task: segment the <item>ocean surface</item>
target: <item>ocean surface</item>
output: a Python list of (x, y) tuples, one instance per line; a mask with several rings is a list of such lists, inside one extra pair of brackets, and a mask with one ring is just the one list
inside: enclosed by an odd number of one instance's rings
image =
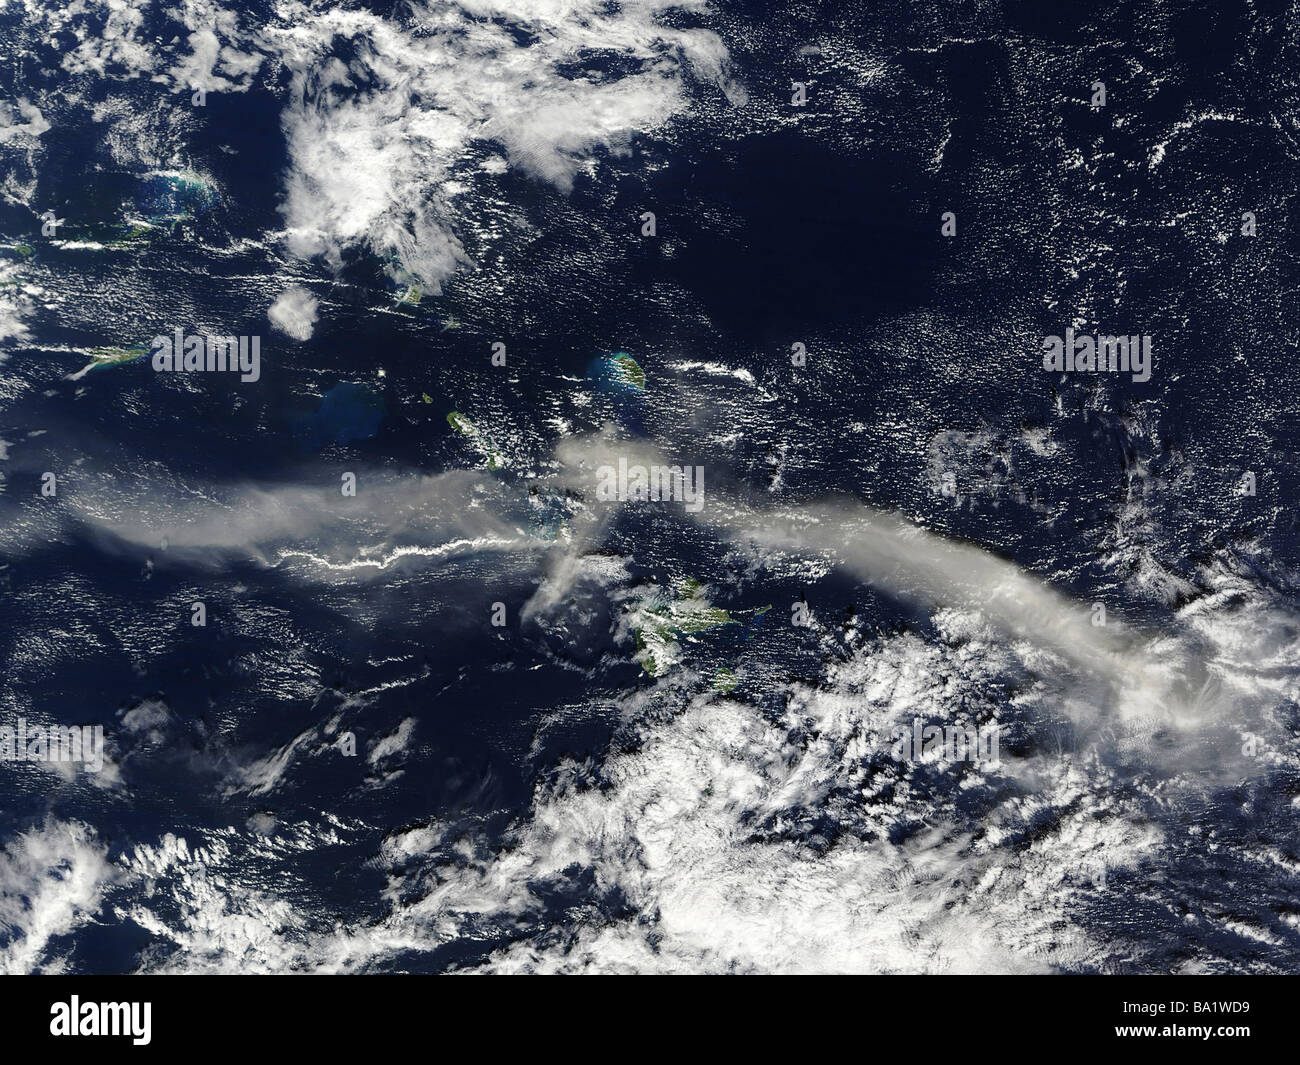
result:
[[(0, 727), (102, 726), (102, 767), (12, 757), (0, 763), (0, 972), (1286, 972), (1300, 968), (1300, 393), (1294, 301), (1300, 286), (1300, 22), (1285, 3), (746, 3), (571, 0), (0, 3)], [(1151, 337), (1151, 376), (1044, 370), (1043, 340), (1066, 333)], [(704, 505), (597, 498), (593, 472), (618, 463), (703, 467)], [(258, 373), (155, 370), (152, 338), (258, 337)], [(919, 724), (996, 730), (997, 760), (908, 755), (896, 741)]]

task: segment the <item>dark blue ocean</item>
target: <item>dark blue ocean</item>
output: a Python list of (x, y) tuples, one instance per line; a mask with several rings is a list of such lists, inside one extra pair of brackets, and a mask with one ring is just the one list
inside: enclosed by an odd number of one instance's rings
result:
[[(108, 766), (97, 774), (11, 760), (0, 767), (0, 959), (9, 971), (1294, 971), (1300, 954), (1300, 836), (1297, 391), (1291, 302), (1300, 245), (1290, 207), (1298, 169), (1293, 18), (1281, 3), (1195, 4), (1175, 18), (1162, 4), (758, 4), (721, 2), (683, 9), (577, 4), (565, 18), (490, 4), (219, 4), (194, 26), (148, 2), (134, 30), (96, 2), (80, 14), (0, 9), (0, 251), (8, 287), (0, 290), (0, 720), (103, 726)], [(720, 517), (698, 523), (673, 506), (596, 510), (565, 478), (565, 446), (597, 434), (706, 468)], [(879, 738), (913, 718), (999, 723), (1001, 767), (892, 763)], [(175, 330), (260, 339), (260, 375), (156, 373), (149, 357), (82, 368)], [(773, 547), (763, 529), (820, 510), (891, 515), (935, 541), (973, 545), (969, 584), (951, 580), (909, 533), (883, 547), (849, 519), (830, 539)], [(1045, 372), (1039, 341), (1067, 329), (1154, 337), (1152, 378)], [(1029, 620), (1040, 588), (1088, 641), (1091, 604), (1105, 603), (1115, 655)], [(692, 578), (731, 625), (660, 625)], [(315, 307), (306, 340), (277, 327), (267, 310), (289, 289)], [(645, 636), (671, 638), (676, 664), (657, 676), (645, 667)], [(604, 370), (614, 352), (634, 359), (645, 387), (623, 387)], [(206, 70), (189, 39), (209, 31), (226, 51)]]

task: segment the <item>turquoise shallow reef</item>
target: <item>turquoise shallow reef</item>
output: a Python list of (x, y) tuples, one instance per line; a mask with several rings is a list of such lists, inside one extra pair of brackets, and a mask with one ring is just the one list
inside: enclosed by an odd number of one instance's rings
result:
[(327, 444), (342, 444), (370, 439), (376, 435), (387, 413), (382, 395), (366, 385), (352, 382), (341, 382), (330, 389), (323, 395), (315, 412), (303, 418), (297, 427), (296, 434), (300, 446), (306, 450), (316, 450)]

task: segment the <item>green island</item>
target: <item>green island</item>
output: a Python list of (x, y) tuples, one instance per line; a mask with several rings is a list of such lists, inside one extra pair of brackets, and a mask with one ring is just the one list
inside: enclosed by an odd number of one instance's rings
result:
[(608, 363), (616, 380), (640, 391), (645, 390), (646, 380), (644, 371), (634, 359), (626, 352), (618, 352), (609, 357)]
[(75, 374), (71, 375), (71, 380), (78, 380), (88, 372), (133, 362), (146, 358), (152, 349), (147, 345), (140, 342), (129, 347), (113, 346), (103, 346), (93, 349), (90, 353), (91, 361)]
[(506, 459), (502, 454), (467, 417), (455, 410), (446, 415), (447, 422), (457, 431), (469, 439), (486, 457), (486, 465), (489, 470), (497, 470), (506, 466)]
[(121, 235), (107, 243), (107, 247), (114, 249), (120, 249), (130, 247), (140, 242), (140, 238), (152, 236), (158, 227), (142, 222), (134, 222), (123, 226)]
[[(742, 623), (737, 615), (712, 605), (704, 597), (704, 584), (696, 578), (681, 581), (677, 596), (669, 602), (644, 600), (633, 609), (632, 626), (636, 634), (637, 658), (646, 674), (658, 678), (682, 659), (680, 639), (729, 625)], [(732, 671), (723, 669), (715, 675), (714, 686), (721, 691), (729, 691), (738, 683)], [(736, 612), (758, 617), (770, 610), (770, 605), (751, 611)]]

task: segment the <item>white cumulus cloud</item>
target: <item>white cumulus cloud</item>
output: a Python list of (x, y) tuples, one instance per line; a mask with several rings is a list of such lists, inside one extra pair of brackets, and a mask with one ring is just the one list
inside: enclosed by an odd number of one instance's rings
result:
[(268, 311), (268, 318), (275, 328), (296, 340), (305, 341), (311, 338), (317, 317), (318, 301), (308, 290), (300, 286), (293, 286), (280, 293)]

